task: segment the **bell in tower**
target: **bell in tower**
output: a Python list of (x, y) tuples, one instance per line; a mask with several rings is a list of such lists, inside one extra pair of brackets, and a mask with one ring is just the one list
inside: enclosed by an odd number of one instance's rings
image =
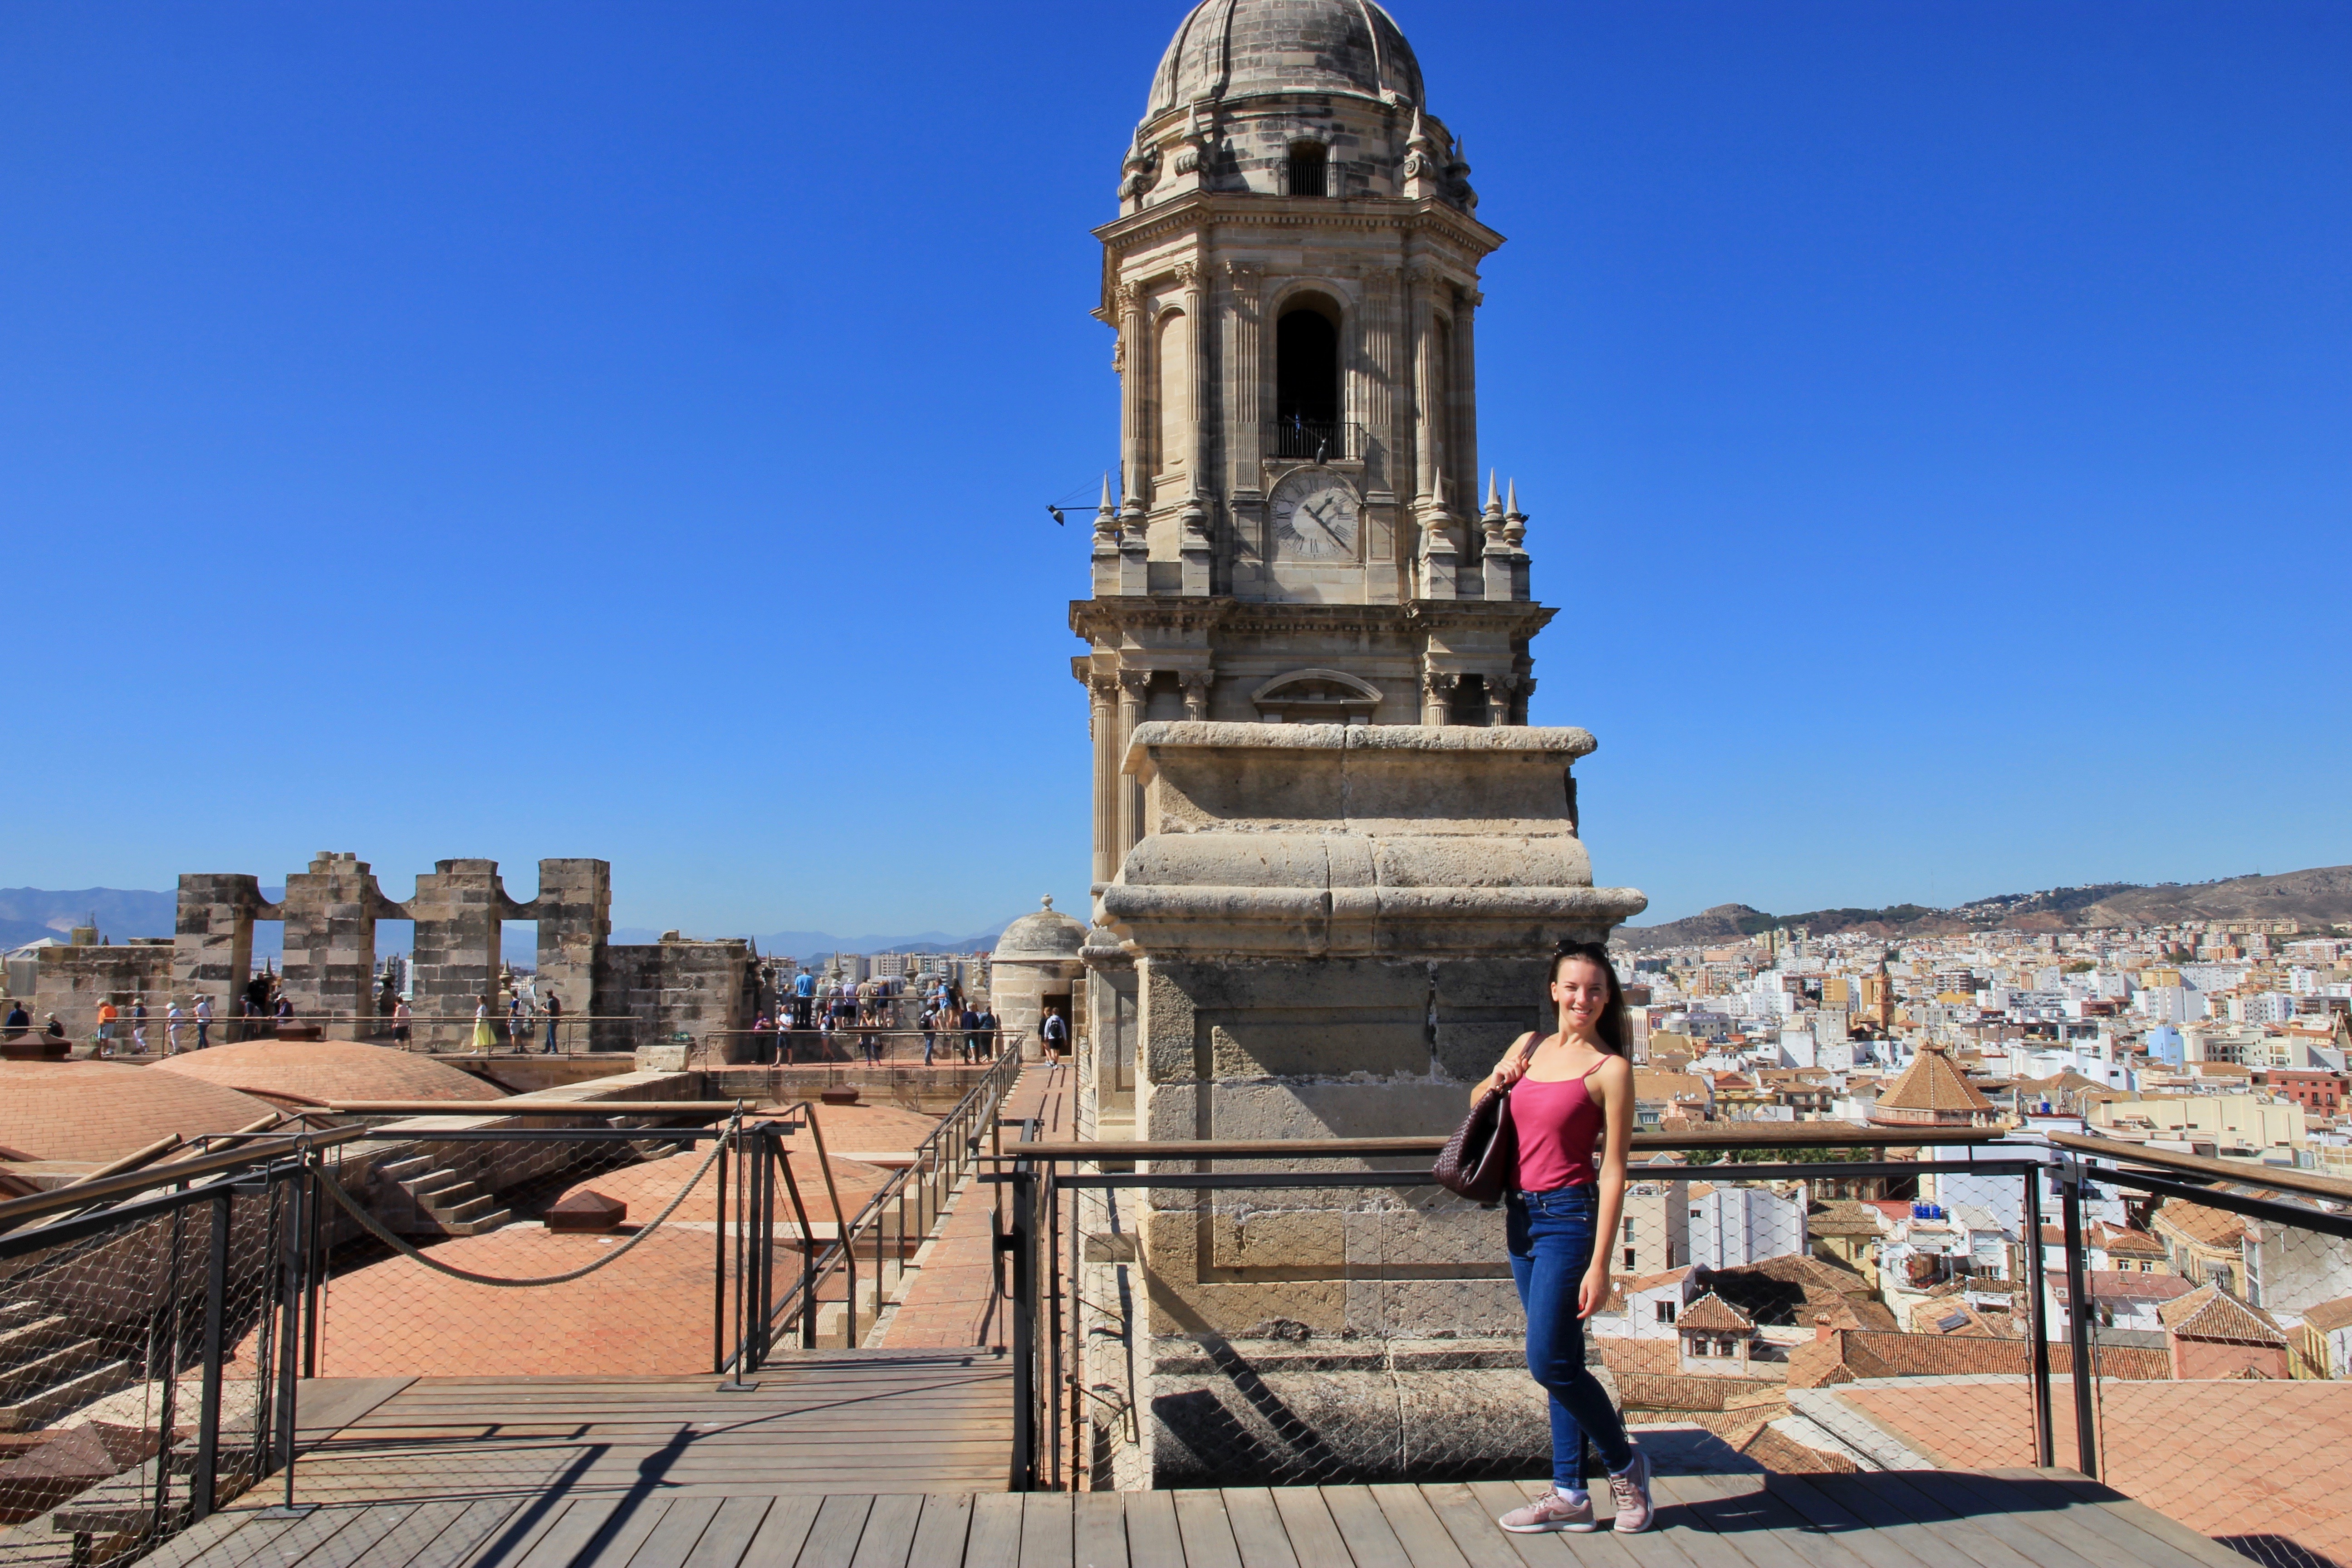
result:
[(1529, 602), (1524, 518), (1478, 466), (1475, 343), (1478, 266), (1503, 238), (1480, 222), (1459, 142), (1428, 108), (1412, 49), (1385, 10), (1368, 0), (1205, 0), (1184, 19), (1160, 63), (1122, 167), (1118, 217), (1096, 231), (1107, 253), (1099, 316), (1117, 332), (1122, 472), (1096, 520), (1091, 598), (1072, 605), (1071, 625), (1090, 648), (1074, 666), (1092, 695), (1096, 751), (1094, 882), (1105, 884), (1141, 836), (1140, 803), (1119, 772), (1135, 726), (1151, 719), (1428, 725), (1524, 725), (1532, 682), (1528, 642), (1553, 612)]

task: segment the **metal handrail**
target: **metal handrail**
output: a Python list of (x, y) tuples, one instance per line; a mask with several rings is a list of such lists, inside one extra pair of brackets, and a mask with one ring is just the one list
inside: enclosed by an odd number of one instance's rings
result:
[(2352, 1182), (2288, 1168), (2268, 1166), (2248, 1162), (2222, 1160), (2147, 1147), (2119, 1140), (2101, 1139), (2052, 1131), (2043, 1135), (2052, 1146), (2114, 1161), (2121, 1161), (2205, 1178), (2219, 1178), (2254, 1186), (2275, 1188), (2352, 1204)]
[[(877, 1264), (877, 1316), (880, 1311), (880, 1216), (890, 1201), (902, 1201), (909, 1184), (933, 1168), (947, 1169), (946, 1145), (955, 1141), (962, 1145), (954, 1162), (961, 1166), (982, 1158), (971, 1126), (999, 1103), (1024, 1064), (1016, 1051), (1001, 1055), (979, 1081), (914, 1151), (914, 1161), (887, 1179), (856, 1215), (845, 1221), (837, 1200), (835, 1205), (835, 1237), (824, 1255), (804, 1265), (803, 1275), (767, 1312), (766, 1331), (771, 1337), (797, 1312), (801, 1318), (803, 1344), (814, 1346), (819, 1290), (835, 1272), (846, 1272), (849, 1285), (844, 1336), (846, 1347), (857, 1344), (857, 1313), (855, 1248), (870, 1220), (875, 1229)], [(813, 1237), (803, 1244), (813, 1248)]]
[[(1435, 1156), (1447, 1142), (1441, 1136), (1399, 1136), (1359, 1139), (1215, 1140), (1028, 1143), (1001, 1158), (1053, 1161), (1190, 1160), (1228, 1158), (1357, 1158)], [(1657, 1152), (1759, 1148), (1966, 1146), (2000, 1143), (2012, 1135), (1997, 1128), (1864, 1128), (1835, 1123), (1741, 1123), (1738, 1131), (1633, 1134), (1633, 1149)]]
[(26, 1220), (58, 1212), (89, 1206), (165, 1185), (272, 1163), (306, 1149), (322, 1149), (368, 1136), (373, 1130), (354, 1127), (266, 1140), (242, 1148), (145, 1168), (71, 1186), (0, 1202), (0, 1230), (10, 1229)]

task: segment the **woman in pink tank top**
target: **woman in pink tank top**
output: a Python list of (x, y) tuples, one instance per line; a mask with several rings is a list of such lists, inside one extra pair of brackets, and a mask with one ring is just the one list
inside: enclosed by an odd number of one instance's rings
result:
[(1507, 1199), (1507, 1242), (1514, 1279), (1528, 1318), (1527, 1360), (1531, 1374), (1549, 1394), (1554, 1457), (1553, 1487), (1498, 1521), (1512, 1532), (1589, 1531), (1599, 1528), (1586, 1484), (1585, 1447), (1589, 1439), (1608, 1470), (1617, 1532), (1644, 1531), (1652, 1521), (1648, 1465), (1626, 1435), (1622, 1415), (1585, 1365), (1581, 1322), (1606, 1301), (1610, 1289), (1610, 1245), (1622, 1215), (1633, 1121), (1633, 1076), (1626, 1051), (1622, 990), (1605, 949), (1597, 943), (1562, 943), (1553, 961), (1549, 991), (1558, 1018), (1555, 1033), (1523, 1036), (1473, 1093), (1473, 1101), (1494, 1087), (1507, 1088), (1518, 1146), (1518, 1175)]

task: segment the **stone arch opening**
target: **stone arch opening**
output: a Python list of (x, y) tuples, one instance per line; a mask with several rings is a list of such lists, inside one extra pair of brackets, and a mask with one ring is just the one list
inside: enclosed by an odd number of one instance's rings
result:
[(1358, 677), (1329, 668), (1304, 668), (1278, 676), (1255, 689), (1250, 698), (1262, 721), (1271, 722), (1369, 724), (1383, 698), (1379, 689)]
[(1276, 457), (1310, 459), (1346, 455), (1339, 432), (1342, 403), (1339, 306), (1318, 295), (1302, 295), (1287, 302), (1277, 320), (1276, 332)]

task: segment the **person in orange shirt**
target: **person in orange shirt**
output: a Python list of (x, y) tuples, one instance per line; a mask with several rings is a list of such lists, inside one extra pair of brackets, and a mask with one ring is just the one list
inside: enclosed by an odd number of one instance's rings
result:
[(98, 1056), (112, 1057), (112, 1038), (114, 1024), (119, 1015), (110, 997), (101, 1001), (97, 1011)]

